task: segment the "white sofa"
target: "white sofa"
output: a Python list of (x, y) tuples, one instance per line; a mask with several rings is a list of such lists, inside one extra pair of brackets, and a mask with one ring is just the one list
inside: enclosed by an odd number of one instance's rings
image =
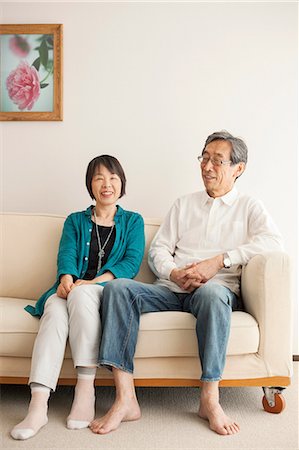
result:
[[(1, 319), (0, 336), (0, 383), (26, 383), (29, 375), (33, 344), (40, 321), (23, 310), (27, 304), (34, 304), (36, 300), (54, 281), (56, 272), (56, 256), (64, 218), (50, 215), (9, 213), (1, 215), (0, 302)], [(231, 329), (222, 386), (287, 386), (290, 382), (292, 362), (291, 351), (291, 308), (289, 274), (289, 258), (285, 253), (275, 252), (256, 256), (243, 268), (242, 279), (242, 293), (246, 312), (233, 312)], [(142, 315), (135, 360), (135, 381), (137, 386), (198, 386), (201, 372), (195, 332), (195, 319), (191, 314), (179, 312), (159, 312)], [(75, 371), (72, 364), (70, 349), (67, 348), (60, 378), (60, 384), (73, 384), (75, 380)], [(154, 276), (147, 266), (147, 250), (137, 279), (146, 282), (153, 282)], [(113, 383), (111, 373), (105, 369), (97, 369), (96, 385), (109, 385)], [(147, 241), (147, 249), (151, 240), (159, 227), (159, 222), (154, 220), (145, 220)]]

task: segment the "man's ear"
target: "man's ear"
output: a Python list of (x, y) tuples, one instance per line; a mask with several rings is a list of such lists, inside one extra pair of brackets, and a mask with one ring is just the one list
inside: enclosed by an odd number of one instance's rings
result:
[(236, 178), (240, 177), (245, 170), (246, 166), (247, 165), (243, 162), (238, 163), (235, 167), (235, 171), (234, 173), (236, 177)]

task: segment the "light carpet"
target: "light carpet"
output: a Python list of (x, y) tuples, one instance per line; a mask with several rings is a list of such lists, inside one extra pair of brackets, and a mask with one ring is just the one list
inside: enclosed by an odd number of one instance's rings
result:
[[(222, 406), (229, 415), (239, 422), (241, 429), (239, 435), (227, 436), (220, 436), (209, 430), (207, 422), (197, 417), (199, 390), (195, 388), (137, 388), (137, 393), (142, 411), (142, 417), (140, 421), (122, 423), (118, 430), (104, 436), (95, 435), (88, 429), (71, 431), (65, 428), (65, 421), (71, 407), (73, 392), (73, 387), (58, 387), (56, 393), (52, 394), (49, 404), (49, 423), (35, 437), (25, 441), (14, 441), (8, 433), (14, 425), (23, 419), (26, 413), (29, 399), (29, 387), (23, 386), (2, 385), (1, 390), (1, 449), (56, 449), (149, 450), (177, 450), (218, 449), (231, 450), (235, 449), (298, 450), (298, 361), (294, 366), (294, 374), (292, 385), (285, 390), (286, 408), (282, 414), (271, 414), (264, 412), (261, 401), (263, 393), (261, 388), (222, 388), (220, 393)], [(97, 387), (97, 416), (104, 415), (112, 403), (114, 396), (114, 388), (106, 387)]]

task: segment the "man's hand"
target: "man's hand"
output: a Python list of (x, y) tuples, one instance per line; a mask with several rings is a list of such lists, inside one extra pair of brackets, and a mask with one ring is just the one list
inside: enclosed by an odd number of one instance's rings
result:
[(173, 269), (170, 275), (170, 280), (177, 284), (181, 288), (189, 292), (192, 292), (199, 287), (205, 283), (214, 276), (215, 276), (218, 271), (223, 268), (223, 255), (221, 254), (212, 258), (204, 260), (200, 262), (190, 264), (180, 269)]
[(189, 292), (191, 292), (197, 288), (200, 287), (201, 283), (195, 276), (193, 278), (191, 275), (187, 278), (187, 273), (188, 269), (196, 265), (196, 263), (192, 264), (180, 269), (173, 269), (170, 275), (170, 280), (176, 284), (181, 288)]
[(186, 279), (197, 280), (197, 282), (204, 283), (216, 275), (216, 274), (223, 266), (223, 255), (221, 254), (212, 258), (204, 260), (198, 263), (192, 264), (192, 266), (186, 269)]
[(73, 277), (70, 275), (66, 274), (61, 277), (59, 286), (58, 287), (56, 293), (59, 297), (66, 299), (69, 293), (73, 287)]

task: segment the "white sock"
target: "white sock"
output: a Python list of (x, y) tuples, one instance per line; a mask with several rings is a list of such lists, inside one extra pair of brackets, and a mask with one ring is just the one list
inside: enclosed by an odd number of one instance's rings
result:
[(95, 394), (94, 381), (96, 373), (97, 368), (90, 368), (78, 367), (78, 376), (77, 383), (75, 389), (75, 394), (70, 414), (67, 419), (67, 428), (72, 429), (78, 429), (87, 428), (92, 420), (94, 419), (95, 413)]
[(50, 388), (36, 383), (31, 383), (31, 400), (29, 406), (28, 412), (24, 420), (15, 426), (11, 432), (11, 436), (15, 439), (20, 440), (25, 440), (34, 436), (43, 426), (47, 424), (48, 420), (47, 414), (48, 406), (48, 401), (50, 393)]

